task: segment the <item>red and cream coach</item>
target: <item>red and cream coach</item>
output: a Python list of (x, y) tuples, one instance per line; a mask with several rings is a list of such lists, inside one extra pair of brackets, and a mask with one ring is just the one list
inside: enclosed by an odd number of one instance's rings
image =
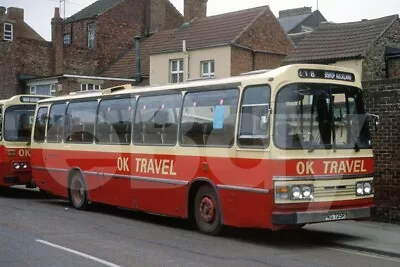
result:
[(47, 97), (45, 96), (17, 95), (7, 99), (0, 100), (0, 187), (7, 187), (17, 185), (27, 185), (27, 187), (36, 187), (31, 182), (30, 151), (29, 145), (31, 138), (31, 130), (34, 119), (34, 115), (37, 101)]
[(92, 94), (63, 96), (39, 101), (32, 140), (32, 160), (33, 176), (41, 190), (68, 199), (76, 209), (85, 209), (89, 203), (98, 202), (135, 210), (183, 218), (193, 218), (201, 232), (217, 235), (222, 226), (268, 228), (274, 230), (303, 226), (307, 224), (338, 220), (351, 220), (368, 218), (374, 210), (373, 172), (373, 157), (367, 117), (364, 108), (360, 77), (350, 70), (332, 66), (314, 65), (290, 65), (267, 71), (260, 71), (230, 78), (194, 81), (160, 86), (138, 87), (123, 86), (106, 89)]

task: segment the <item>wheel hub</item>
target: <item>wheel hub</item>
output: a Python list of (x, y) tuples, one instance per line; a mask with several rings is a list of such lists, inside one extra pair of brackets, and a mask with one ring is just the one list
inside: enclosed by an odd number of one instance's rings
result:
[(75, 203), (80, 204), (82, 201), (84, 192), (84, 188), (81, 182), (79, 181), (75, 181), (72, 188), (72, 196)]
[(215, 219), (215, 206), (214, 201), (208, 196), (206, 196), (201, 200), (200, 205), (200, 215), (203, 221), (207, 223), (212, 223)]

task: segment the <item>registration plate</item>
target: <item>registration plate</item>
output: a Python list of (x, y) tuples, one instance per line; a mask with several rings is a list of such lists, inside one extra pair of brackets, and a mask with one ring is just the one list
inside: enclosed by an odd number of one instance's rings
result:
[(345, 213), (330, 213), (326, 215), (325, 220), (326, 221), (343, 220), (347, 218), (347, 214)]

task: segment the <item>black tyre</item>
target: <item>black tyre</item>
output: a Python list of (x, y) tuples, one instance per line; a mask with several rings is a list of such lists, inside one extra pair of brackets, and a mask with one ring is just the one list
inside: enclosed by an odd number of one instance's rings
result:
[(199, 188), (196, 194), (194, 204), (194, 215), (197, 227), (202, 232), (206, 234), (213, 235), (217, 235), (220, 233), (222, 226), (221, 217), (221, 213), (219, 204), (216, 192), (210, 186), (206, 185)]
[(69, 189), (69, 198), (70, 202), (76, 209), (81, 210), (86, 210), (88, 206), (87, 191), (86, 185), (83, 178), (81, 174), (77, 172), (75, 172), (72, 177), (70, 182)]

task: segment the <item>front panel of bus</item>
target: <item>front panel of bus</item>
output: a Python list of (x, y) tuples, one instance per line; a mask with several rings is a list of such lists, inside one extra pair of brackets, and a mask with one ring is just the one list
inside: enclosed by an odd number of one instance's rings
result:
[(299, 225), (318, 222), (363, 218), (369, 217), (374, 210), (373, 197), (373, 158), (370, 132), (362, 95), (362, 90), (350, 82), (327, 81), (326, 77), (337, 77), (349, 80), (355, 80), (351, 73), (342, 73), (328, 72), (331, 76), (322, 71), (322, 77), (316, 76), (317, 70), (302, 73), (300, 69), (299, 75), (314, 74), (306, 77), (320, 77), (315, 79), (299, 80), (285, 85), (278, 89), (275, 95), (273, 106), (272, 126), (273, 146), (271, 156), (274, 160), (273, 183), (274, 198), (272, 218), (272, 222), (275, 226), (284, 225)]
[[(36, 106), (35, 102), (40, 98), (36, 97), (22, 96), (10, 100), (2, 106), (1, 121), (1, 144), (0, 148), (1, 158), (0, 174), (1, 172), (0, 186), (25, 185), (30, 186), (31, 177), (30, 158), (30, 151), (29, 146), (31, 135), (31, 131), (34, 118), (34, 114)], [(36, 101), (31, 102), (32, 99)]]

